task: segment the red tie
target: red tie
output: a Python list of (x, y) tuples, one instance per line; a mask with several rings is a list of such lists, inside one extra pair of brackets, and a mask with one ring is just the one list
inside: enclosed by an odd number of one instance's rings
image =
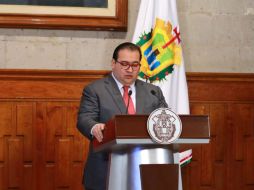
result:
[[(126, 107), (128, 107), (128, 114), (135, 114), (135, 110), (133, 102), (131, 96), (129, 98), (128, 92), (129, 86), (123, 86), (124, 91), (123, 96), (123, 97)], [(129, 106), (128, 103), (128, 99), (129, 101)]]

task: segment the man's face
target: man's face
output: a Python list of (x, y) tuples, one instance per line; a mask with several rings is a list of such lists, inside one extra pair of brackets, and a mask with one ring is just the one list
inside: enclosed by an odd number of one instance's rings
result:
[[(140, 56), (138, 51), (132, 51), (128, 49), (123, 49), (118, 52), (118, 60), (112, 60), (112, 71), (114, 75), (117, 79), (120, 82), (124, 85), (128, 86), (132, 84), (137, 78), (140, 68), (139, 64), (140, 62)], [(132, 66), (133, 66), (137, 66), (134, 68)], [(130, 66), (128, 69), (129, 64)], [(127, 63), (127, 67), (126, 65)]]

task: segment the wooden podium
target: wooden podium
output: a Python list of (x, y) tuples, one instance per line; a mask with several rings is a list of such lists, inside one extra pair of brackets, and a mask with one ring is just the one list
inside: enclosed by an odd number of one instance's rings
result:
[(180, 166), (178, 164), (174, 164), (174, 158), (173, 154), (178, 150), (180, 144), (197, 144), (209, 143), (210, 132), (209, 129), (209, 121), (208, 116), (180, 115), (180, 117), (182, 124), (182, 132), (180, 137), (173, 144), (167, 145), (158, 144), (152, 141), (147, 131), (147, 123), (148, 115), (116, 115), (115, 117), (106, 123), (104, 134), (103, 142), (100, 143), (96, 140), (93, 141), (94, 151), (106, 151), (110, 153), (110, 157), (107, 186), (109, 190), (151, 190), (149, 189), (163, 190), (167, 189), (172, 190), (182, 190), (182, 183)]

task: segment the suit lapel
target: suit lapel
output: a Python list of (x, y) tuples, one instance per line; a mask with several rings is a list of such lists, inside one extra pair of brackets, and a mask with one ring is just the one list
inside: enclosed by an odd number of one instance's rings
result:
[(142, 83), (138, 80), (136, 80), (136, 114), (141, 114), (143, 113), (144, 105), (144, 97), (146, 96), (144, 91), (143, 84), (144, 83)]
[(116, 83), (111, 75), (111, 74), (106, 78), (105, 82), (105, 86), (109, 94), (111, 95), (114, 102), (116, 106), (119, 110), (121, 114), (125, 114), (126, 110), (126, 107), (121, 94), (118, 87)]

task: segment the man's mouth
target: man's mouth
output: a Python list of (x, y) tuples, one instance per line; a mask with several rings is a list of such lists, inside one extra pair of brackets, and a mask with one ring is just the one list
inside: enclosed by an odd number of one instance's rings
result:
[(133, 76), (131, 75), (125, 75), (125, 78), (133, 78)]

